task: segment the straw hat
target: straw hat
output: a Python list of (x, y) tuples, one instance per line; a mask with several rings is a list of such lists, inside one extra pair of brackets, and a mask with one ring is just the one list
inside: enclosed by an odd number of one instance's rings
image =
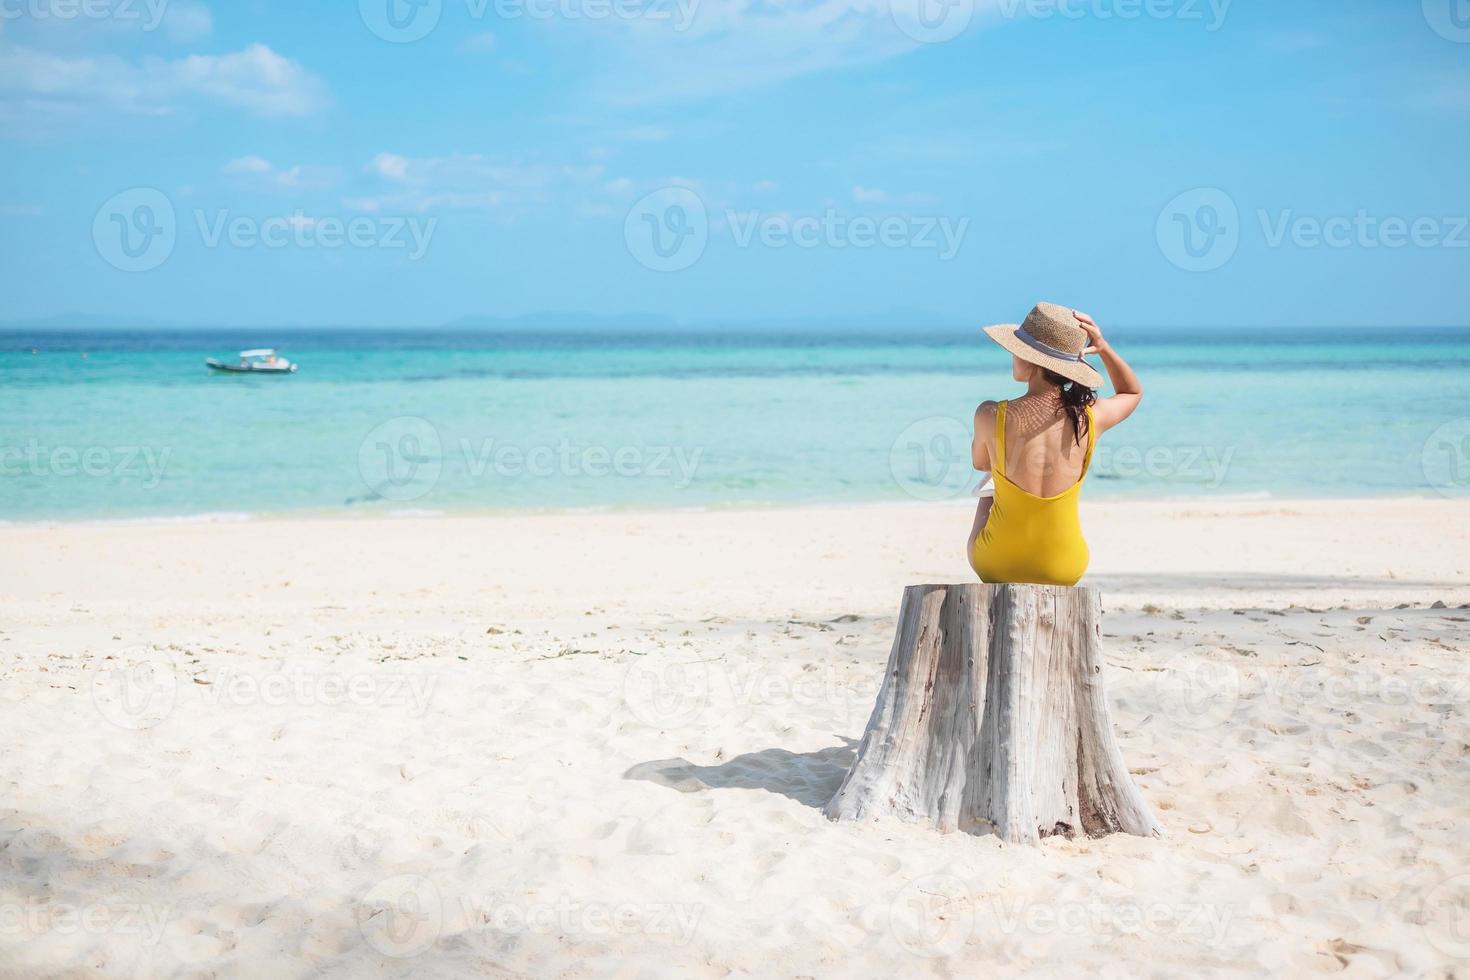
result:
[(1083, 360), (1082, 351), (1089, 345), (1088, 336), (1078, 322), (1071, 309), (1049, 303), (1040, 303), (1032, 309), (1021, 324), (1001, 324), (983, 328), (988, 335), (1005, 349), (1026, 362), (1038, 365), (1089, 388), (1097, 389), (1102, 386), (1103, 377)]

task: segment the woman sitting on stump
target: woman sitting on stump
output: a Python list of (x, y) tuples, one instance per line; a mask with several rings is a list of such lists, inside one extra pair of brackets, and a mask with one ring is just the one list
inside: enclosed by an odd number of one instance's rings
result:
[[(984, 582), (1074, 586), (1087, 569), (1090, 554), (1080, 528), (1078, 497), (1099, 435), (1128, 418), (1141, 401), (1142, 389), (1132, 369), (1109, 345), (1090, 316), (1052, 304), (1037, 304), (1022, 323), (985, 327), (985, 332), (1013, 355), (1013, 378), (1027, 385), (1027, 394), (1011, 401), (983, 402), (976, 411), (972, 459), (975, 468), (994, 475), (993, 491), (984, 486), (967, 548), (970, 565)], [(1083, 360), (1088, 353), (1101, 356), (1116, 394), (1100, 399), (1095, 395), (1103, 377)]]

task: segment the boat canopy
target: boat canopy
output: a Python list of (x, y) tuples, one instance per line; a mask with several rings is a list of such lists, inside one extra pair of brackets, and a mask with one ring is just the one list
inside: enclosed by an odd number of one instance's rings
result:
[(264, 357), (269, 357), (276, 354), (275, 349), (254, 349), (242, 351), (238, 354), (241, 358)]

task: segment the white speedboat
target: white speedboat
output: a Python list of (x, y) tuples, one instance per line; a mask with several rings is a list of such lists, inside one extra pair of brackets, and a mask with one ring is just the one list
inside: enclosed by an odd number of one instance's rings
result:
[(297, 371), (298, 365), (278, 355), (274, 349), (253, 349), (239, 352), (239, 362), (230, 363), (214, 358), (206, 358), (206, 364), (212, 371), (240, 373), (291, 374)]

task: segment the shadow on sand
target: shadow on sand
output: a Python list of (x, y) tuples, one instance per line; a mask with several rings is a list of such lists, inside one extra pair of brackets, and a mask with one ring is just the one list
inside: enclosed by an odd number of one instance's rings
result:
[(858, 743), (855, 739), (842, 738), (845, 744), (810, 753), (793, 753), (778, 747), (740, 755), (718, 765), (700, 766), (681, 758), (648, 761), (634, 766), (624, 773), (624, 779), (649, 781), (685, 793), (700, 792), (709, 789), (759, 789), (785, 796), (810, 807), (821, 808), (837, 790), (853, 761)]

